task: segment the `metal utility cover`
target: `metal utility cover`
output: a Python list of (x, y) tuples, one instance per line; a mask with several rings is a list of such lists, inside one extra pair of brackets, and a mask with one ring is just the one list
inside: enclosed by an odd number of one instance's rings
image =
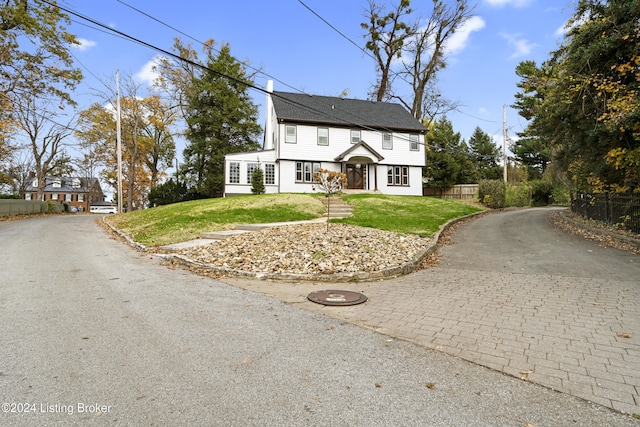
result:
[(307, 297), (309, 301), (328, 306), (347, 306), (360, 304), (366, 302), (368, 298), (363, 294), (351, 291), (339, 290), (322, 290), (324, 291), (311, 292)]

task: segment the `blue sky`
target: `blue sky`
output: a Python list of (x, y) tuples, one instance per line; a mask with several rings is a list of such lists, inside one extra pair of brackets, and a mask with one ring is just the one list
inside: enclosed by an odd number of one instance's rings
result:
[[(220, 43), (229, 43), (233, 55), (290, 86), (275, 81), (275, 90), (288, 91), (300, 90), (312, 94), (336, 96), (346, 90), (351, 98), (366, 99), (375, 77), (375, 65), (372, 59), (314, 15), (305, 5), (312, 9), (357, 44), (364, 45), (364, 33), (360, 26), (368, 0), (289, 0), (204, 2), (200, 0), (165, 1), (161, 0), (109, 0), (95, 1), (67, 0), (65, 6), (88, 17), (168, 51), (177, 35), (184, 41), (190, 41), (187, 37), (131, 9), (127, 4), (143, 11), (198, 40), (213, 39)], [(477, 126), (494, 137), (497, 145), (502, 146), (502, 107), (513, 103), (517, 90), (515, 68), (521, 60), (545, 61), (562, 40), (563, 26), (574, 11), (576, 0), (476, 0), (474, 16), (458, 34), (447, 58), (448, 67), (439, 74), (439, 86), (444, 97), (461, 103), (459, 109), (447, 116), (466, 141)], [(82, 109), (99, 98), (89, 95), (95, 90), (104, 91), (105, 87), (93, 76), (112, 81), (116, 71), (133, 75), (143, 83), (151, 78), (149, 65), (158, 52), (81, 24), (85, 22), (74, 17), (70, 30), (82, 40), (82, 47), (74, 50), (74, 55), (82, 65), (85, 79), (77, 95)], [(527, 124), (509, 107), (507, 113), (508, 134), (511, 139)], [(421, 16), (428, 16), (431, 1), (413, 1)], [(262, 114), (265, 95), (253, 90), (252, 95)], [(269, 77), (257, 75), (255, 85), (264, 87)], [(183, 146), (181, 142), (177, 147), (181, 153)]]

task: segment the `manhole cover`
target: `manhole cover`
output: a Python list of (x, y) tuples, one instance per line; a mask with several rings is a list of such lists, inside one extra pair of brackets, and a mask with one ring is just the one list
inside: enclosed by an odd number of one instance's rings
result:
[(310, 301), (320, 304), (330, 306), (345, 306), (361, 304), (367, 301), (367, 297), (360, 293), (350, 291), (336, 290), (324, 290), (310, 293), (307, 297)]

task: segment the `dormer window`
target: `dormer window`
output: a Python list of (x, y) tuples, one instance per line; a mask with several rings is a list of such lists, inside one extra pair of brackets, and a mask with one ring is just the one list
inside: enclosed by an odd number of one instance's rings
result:
[(53, 178), (52, 187), (55, 188), (61, 188), (61, 179), (57, 178), (55, 178), (54, 180)]
[(77, 189), (78, 189), (82, 186), (81, 185), (80, 179), (76, 178), (73, 178), (72, 181), (72, 188)]

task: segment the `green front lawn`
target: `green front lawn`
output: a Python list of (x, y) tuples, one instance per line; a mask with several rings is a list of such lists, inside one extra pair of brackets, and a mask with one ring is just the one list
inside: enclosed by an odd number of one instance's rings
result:
[(484, 210), (478, 207), (451, 200), (417, 196), (397, 196), (373, 194), (359, 194), (355, 195), (343, 196), (342, 199), (354, 207), (353, 216), (334, 221), (355, 225), (402, 233), (414, 234), (429, 237), (433, 235), (443, 224), (452, 219)]
[[(184, 241), (196, 238), (203, 232), (233, 229), (236, 225), (246, 223), (263, 223), (307, 220), (317, 218), (323, 215), (325, 208), (317, 195), (291, 194), (276, 194), (274, 195), (253, 195), (192, 201), (162, 206), (134, 212), (109, 216), (109, 222), (118, 229), (130, 234), (135, 241), (147, 246), (157, 246)], [(343, 196), (343, 200), (354, 206), (353, 216), (345, 219), (335, 219), (331, 221), (403, 233), (431, 236), (448, 220), (483, 210), (476, 207), (455, 201), (425, 197), (392, 196), (384, 195), (362, 194)]]

